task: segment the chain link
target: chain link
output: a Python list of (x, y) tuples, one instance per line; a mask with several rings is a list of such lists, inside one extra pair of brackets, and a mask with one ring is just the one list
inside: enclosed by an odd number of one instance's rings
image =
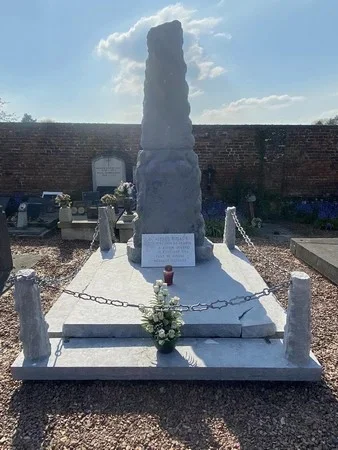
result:
[[(171, 310), (181, 312), (201, 312), (212, 309), (220, 310), (229, 306), (237, 306), (268, 295), (282, 289), (288, 288), (291, 283), (290, 279), (272, 287), (266, 288), (259, 292), (244, 296), (237, 296), (227, 300), (217, 300), (212, 302), (206, 303), (201, 302), (190, 305), (185, 304), (175, 305), (165, 305), (158, 310)], [(37, 277), (36, 280), (40, 287), (48, 286), (53, 289), (60, 289), (60, 285), (70, 281), (78, 274), (93, 252), (95, 241), (99, 233), (99, 222), (98, 220), (89, 248), (75, 271), (66, 277)], [(91, 301), (101, 304), (118, 307), (126, 307), (137, 308), (142, 312), (148, 309), (153, 310), (155, 306), (148, 306), (141, 304), (132, 303), (115, 299), (111, 299), (100, 296), (91, 295), (83, 292), (79, 292), (68, 289), (62, 289), (63, 293), (67, 294), (79, 299)], [(236, 226), (247, 244), (266, 260), (276, 267), (289, 275), (287, 270), (279, 266), (268, 258), (257, 249), (241, 225), (235, 212), (231, 213)], [(15, 274), (11, 274), (6, 283), (4, 292), (13, 286), (16, 278)]]
[(11, 272), (11, 273), (6, 281), (2, 290), (0, 293), (0, 297), (2, 295), (12, 288), (14, 285), (16, 277), (14, 273), (15, 272)]
[(287, 274), (290, 276), (290, 272), (286, 269), (280, 266), (269, 258), (264, 254), (260, 251), (257, 248), (246, 233), (244, 229), (240, 223), (238, 218), (236, 212), (231, 212), (232, 217), (238, 230), (247, 244), (252, 248), (254, 249), (254, 251), (268, 262), (278, 269)]
[(244, 296), (237, 296), (227, 300), (218, 300), (208, 303), (201, 303), (201, 302), (190, 305), (184, 304), (176, 305), (169, 305), (165, 304), (163, 307), (159, 308), (152, 306), (147, 306), (143, 304), (130, 303), (130, 302), (106, 298), (99, 296), (92, 295), (82, 292), (73, 291), (69, 289), (63, 289), (62, 292), (80, 299), (91, 301), (101, 304), (118, 307), (126, 307), (137, 308), (142, 312), (148, 309), (151, 310), (157, 309), (162, 311), (165, 310), (169, 310), (181, 312), (202, 312), (211, 309), (215, 309), (219, 310), (229, 306), (237, 306), (263, 297), (282, 289), (288, 288), (292, 281), (286, 281), (284, 282), (269, 288), (265, 288), (259, 292)]

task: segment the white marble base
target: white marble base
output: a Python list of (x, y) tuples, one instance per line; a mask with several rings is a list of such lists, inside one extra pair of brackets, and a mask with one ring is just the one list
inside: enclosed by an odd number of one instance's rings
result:
[(319, 381), (321, 377), (321, 366), (311, 352), (308, 363), (301, 365), (292, 364), (285, 359), (282, 340), (276, 339), (268, 341), (260, 339), (180, 339), (174, 352), (165, 355), (158, 353), (150, 339), (71, 339), (67, 342), (55, 338), (51, 339), (52, 353), (48, 359), (34, 364), (25, 362), (21, 353), (11, 367), (13, 378), (21, 380), (91, 380), (95, 379), (112, 380), (256, 380), (283, 381)]
[[(237, 249), (230, 252), (225, 244), (215, 244), (214, 250), (215, 256), (212, 260), (197, 264), (196, 267), (174, 269), (174, 285), (170, 287), (170, 294), (180, 296), (182, 304), (228, 299), (261, 291), (266, 285), (255, 269), (248, 261), (244, 254)], [(116, 244), (111, 253), (102, 254), (98, 251), (94, 253), (70, 285), (70, 289), (98, 296), (141, 304), (150, 304), (153, 294), (152, 285), (155, 280), (162, 277), (162, 268), (143, 268), (128, 261), (125, 244)], [(215, 309), (202, 312), (184, 312), (184, 325), (181, 333), (186, 337), (246, 337), (283, 336), (286, 314), (272, 294), (258, 300), (254, 300), (238, 306), (229, 306), (221, 310)], [(137, 308), (125, 308), (103, 305), (90, 301), (78, 299), (63, 293), (47, 315), (46, 319), (50, 326), (50, 335), (55, 336), (63, 336), (74, 337), (147, 337), (140, 324), (141, 314)]]

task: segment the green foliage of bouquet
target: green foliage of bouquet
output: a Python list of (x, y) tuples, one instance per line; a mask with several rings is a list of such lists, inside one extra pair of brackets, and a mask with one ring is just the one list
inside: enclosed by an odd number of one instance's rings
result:
[(177, 339), (181, 334), (180, 330), (182, 325), (182, 312), (172, 309), (168, 309), (168, 306), (174, 306), (179, 307), (180, 297), (169, 297), (169, 294), (167, 284), (158, 279), (153, 287), (155, 296), (151, 308), (144, 308), (142, 311), (143, 315), (142, 320), (142, 326), (152, 337), (160, 351), (161, 347), (170, 346), (174, 347)]
[(56, 196), (55, 201), (56, 204), (61, 207), (70, 207), (71, 205), (72, 204), (70, 195), (66, 194), (60, 194)]

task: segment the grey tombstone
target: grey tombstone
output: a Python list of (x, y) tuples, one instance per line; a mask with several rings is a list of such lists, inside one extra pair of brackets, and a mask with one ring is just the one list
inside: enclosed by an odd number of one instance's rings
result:
[(96, 191), (100, 186), (111, 187), (115, 187), (119, 185), (121, 181), (126, 181), (126, 167), (125, 163), (122, 159), (112, 156), (98, 156), (92, 160), (92, 172), (93, 190)]
[(17, 224), (17, 228), (26, 228), (28, 225), (27, 205), (25, 202), (24, 202), (20, 204), (18, 209)]
[(31, 269), (26, 269), (18, 271), (15, 283), (15, 289), (14, 293), (15, 303), (15, 308), (19, 315), (20, 323), (20, 337), (23, 347), (23, 353), (26, 360), (33, 361), (44, 359), (50, 356), (51, 352), (51, 347), (48, 335), (48, 325), (45, 320), (41, 309), (40, 290), (36, 282), (35, 271)]
[(201, 191), (200, 187), (201, 175), (196, 154), (193, 150), (194, 142), (188, 97), (189, 88), (185, 78), (187, 69), (183, 55), (183, 30), (179, 21), (173, 21), (150, 29), (147, 37), (148, 51), (145, 75), (141, 145), (142, 149), (138, 155), (136, 171), (137, 203), (137, 217), (134, 221), (135, 231), (133, 238), (129, 240), (127, 250), (129, 259), (134, 262), (141, 263), (142, 234), (162, 234), (171, 233), (175, 234), (194, 233), (196, 260), (210, 259), (213, 255), (213, 244), (205, 238), (205, 226), (201, 211)]

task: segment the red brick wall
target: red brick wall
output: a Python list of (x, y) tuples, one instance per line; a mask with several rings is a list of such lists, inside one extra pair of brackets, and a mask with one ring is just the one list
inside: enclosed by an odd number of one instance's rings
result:
[[(235, 181), (285, 196), (320, 196), (327, 193), (338, 195), (338, 127), (322, 126), (254, 126), (198, 125), (193, 127), (196, 140), (195, 150), (198, 154), (202, 173), (211, 164), (216, 171), (214, 188), (210, 193), (215, 194), (222, 192), (222, 188), (233, 186)], [(130, 179), (132, 167), (135, 163), (139, 148), (140, 132), (140, 125), (38, 123), (34, 124), (14, 123), (0, 123), (0, 193), (5, 194), (20, 192), (35, 194), (45, 190), (70, 192), (88, 190), (92, 189), (91, 159), (96, 155), (106, 152), (114, 152), (125, 159)], [(206, 194), (206, 183), (204, 174), (201, 186)]]

